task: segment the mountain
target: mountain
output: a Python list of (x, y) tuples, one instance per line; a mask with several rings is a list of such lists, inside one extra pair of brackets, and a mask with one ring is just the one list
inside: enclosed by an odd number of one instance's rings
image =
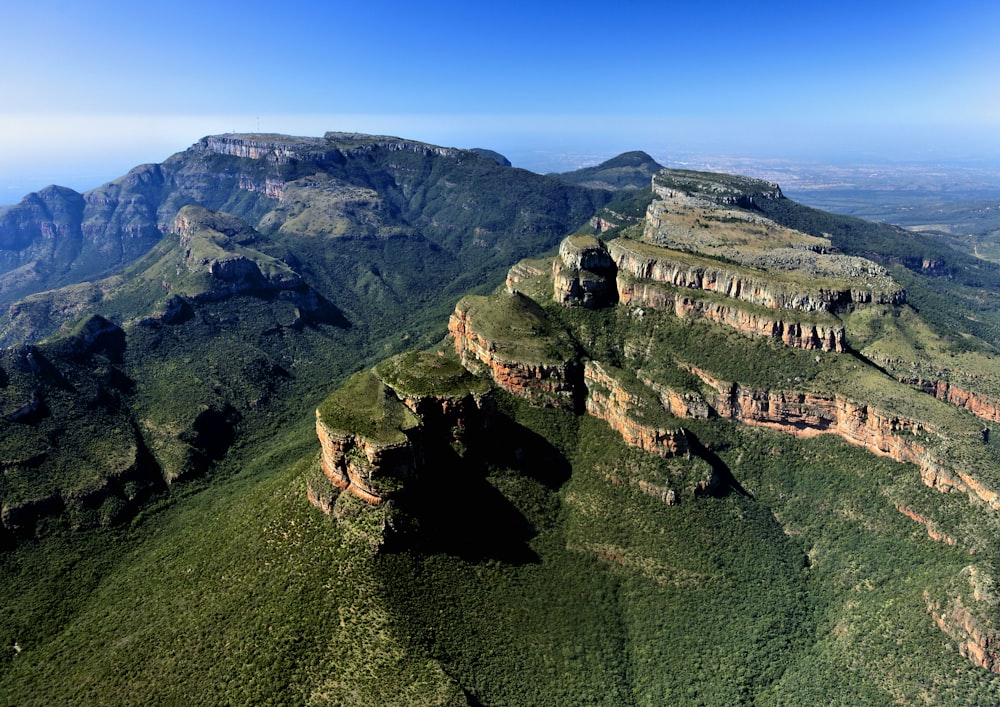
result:
[(574, 171), (552, 175), (565, 182), (594, 188), (615, 190), (632, 189), (647, 189), (653, 175), (664, 168), (646, 153), (641, 151), (631, 151), (618, 156), (593, 167), (582, 168)]
[[(708, 705), (748, 702), (828, 703), (844, 694), (885, 703), (934, 683), (929, 702), (950, 702), (967, 687), (981, 698), (995, 693), (988, 671), (996, 669), (997, 601), (989, 591), (1000, 488), (1000, 455), (989, 433), (997, 415), (995, 392), (1000, 372), (989, 354), (957, 366), (907, 301), (907, 292), (884, 265), (837, 251), (829, 237), (813, 236), (760, 216), (759, 202), (783, 198), (775, 185), (719, 175), (664, 170), (653, 179), (654, 196), (641, 229), (606, 243), (588, 233), (567, 237), (555, 257), (518, 263), (499, 292), (462, 298), (450, 319), (448, 341), (433, 351), (400, 355), (358, 375), (316, 412), (322, 462), (308, 485), (310, 501), (395, 568), (428, 589), (389, 590), (402, 617), (449, 674), (484, 703), (552, 699), (556, 692), (574, 702), (605, 698), (627, 702), (645, 694), (658, 703), (687, 702), (693, 691)], [(597, 598), (587, 612), (558, 604), (517, 620), (532, 602), (477, 588), (469, 567), (479, 553), (510, 564), (489, 576), (504, 587), (531, 582), (533, 563), (551, 567), (541, 581)], [(924, 347), (911, 361), (893, 360), (894, 370), (944, 370), (942, 363), (978, 373), (967, 394), (943, 395), (949, 384), (924, 384), (879, 365), (917, 330)], [(574, 676), (563, 686), (532, 644), (554, 629), (587, 644), (589, 652), (561, 665)], [(497, 616), (468, 633), (452, 622), (473, 611), (465, 592), (476, 594)], [(549, 488), (562, 512), (547, 516), (511, 478)], [(507, 493), (517, 511), (499, 508), (466, 477), (470, 473)], [(562, 569), (568, 555), (593, 562), (615, 580), (610, 588), (581, 567)], [(712, 675), (690, 676), (698, 648), (713, 651)], [(700, 517), (698, 541), (676, 526)], [(522, 681), (503, 672), (512, 661), (531, 675)], [(449, 511), (474, 499), (475, 516)], [(522, 426), (554, 445), (537, 447)], [(927, 633), (939, 630), (935, 650), (928, 650)], [(699, 615), (674, 615), (675, 603)], [(717, 615), (704, 602), (728, 607)], [(571, 617), (594, 625), (574, 628)]]
[[(146, 205), (160, 237), (126, 264), (81, 281), (70, 264), (64, 287), (10, 300), (0, 331), (9, 346), (0, 358), (3, 524), (0, 582), (0, 694), (10, 703), (578, 704), (854, 704), (995, 702), (998, 604), (994, 594), (1000, 458), (991, 428), (1000, 408), (994, 270), (933, 237), (819, 212), (786, 200), (776, 184), (727, 175), (661, 169), (639, 189), (595, 189), (506, 167), (489, 155), (392, 138), (331, 133), (323, 138), (217, 135), (141, 173), (166, 175)], [(611, 169), (646, 169), (642, 153), (629, 153)]]
[[(612, 194), (568, 185), (464, 151), (387, 137), (332, 133), (323, 138), (226, 135), (206, 138), (160, 165), (139, 166), (125, 177), (81, 196), (55, 187), (30, 196), (2, 216), (23, 237), (8, 239), (10, 261), (34, 259), (4, 274), (8, 294), (68, 281), (66, 286), (34, 292), (9, 303), (0, 317), (0, 342), (8, 346), (38, 345), (35, 355), (50, 358), (48, 340), (55, 346), (95, 315), (122, 339), (115, 361), (101, 363), (128, 385), (116, 393), (115, 414), (121, 422), (91, 429), (92, 441), (63, 433), (75, 425), (59, 419), (62, 412), (82, 421), (92, 407), (88, 390), (100, 380), (64, 386), (60, 406), (49, 402), (30, 418), (9, 415), (0, 425), (7, 440), (7, 463), (15, 470), (0, 483), (6, 532), (28, 538), (48, 522), (81, 524), (65, 515), (74, 497), (117, 484), (114, 479), (133, 465), (158, 487), (203, 473), (245, 429), (258, 429), (261, 421), (293, 413), (301, 398), (320, 400), (331, 380), (412, 340), (429, 342), (444, 333), (440, 319), (464, 290), (498, 284), (497, 263), (555, 246), (564, 233), (584, 223)], [(51, 381), (12, 375), (6, 393), (12, 410), (54, 397)], [(114, 467), (88, 462), (86, 472), (77, 467), (102, 443), (118, 447), (118, 428), (126, 429), (131, 459)], [(72, 378), (82, 363), (66, 356), (52, 358), (54, 382)], [(93, 275), (118, 268), (99, 280)]]

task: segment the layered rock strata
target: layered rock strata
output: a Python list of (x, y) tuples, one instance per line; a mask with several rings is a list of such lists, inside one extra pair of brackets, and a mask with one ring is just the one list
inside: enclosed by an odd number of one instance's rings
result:
[(626, 272), (636, 279), (710, 292), (772, 309), (786, 309), (807, 312), (846, 310), (858, 305), (899, 305), (905, 302), (905, 292), (902, 288), (870, 289), (854, 287), (790, 287), (764, 275), (754, 275), (742, 268), (661, 248), (640, 242), (623, 239), (616, 239), (608, 243), (608, 250), (620, 272)]
[(559, 254), (553, 261), (554, 298), (559, 304), (581, 306), (593, 309), (604, 307), (615, 303), (616, 297), (615, 277), (617, 269), (603, 242), (592, 236), (571, 236), (563, 240), (560, 246)]
[(743, 334), (753, 336), (764, 336), (780, 340), (786, 346), (805, 349), (844, 352), (846, 345), (845, 328), (838, 324), (823, 324), (795, 321), (794, 312), (786, 311), (779, 315), (776, 310), (770, 310), (766, 313), (724, 303), (694, 297), (681, 290), (640, 281), (620, 275), (617, 280), (619, 301), (623, 304), (630, 304), (662, 311), (668, 311), (680, 318), (702, 319), (731, 327)]
[(967, 390), (948, 381), (928, 379), (920, 377), (900, 376), (898, 381), (918, 388), (938, 399), (967, 410), (981, 419), (991, 422), (1000, 422), (1000, 400)]
[[(983, 604), (989, 610), (995, 609), (997, 600), (990, 588), (982, 585), (990, 584), (989, 578), (984, 576), (976, 566), (968, 566), (962, 570), (958, 582), (967, 581), (967, 587), (963, 587), (946, 602), (931, 599), (929, 591), (924, 593), (927, 609), (940, 629), (958, 643), (959, 652), (975, 665), (995, 673), (1000, 673), (1000, 632), (979, 616)], [(965, 594), (967, 601), (962, 601)]]
[[(324, 474), (333, 485), (354, 495), (370, 504), (378, 505), (387, 499), (395, 489), (395, 484), (387, 484), (386, 480), (397, 481), (411, 476), (417, 468), (418, 458), (416, 447), (408, 437), (386, 443), (378, 443), (367, 437), (353, 432), (333, 429), (325, 423), (321, 412), (317, 410), (316, 432), (321, 446), (321, 467)], [(317, 505), (317, 500), (311, 496), (310, 501)], [(331, 508), (322, 508), (328, 514)]]
[(947, 446), (937, 433), (920, 422), (882, 411), (876, 407), (850, 400), (840, 395), (822, 395), (792, 391), (758, 389), (721, 381), (695, 367), (689, 367), (691, 371), (715, 391), (707, 400), (719, 415), (752, 426), (760, 426), (782, 431), (800, 437), (809, 437), (825, 433), (836, 434), (846, 441), (877, 455), (918, 465), (923, 484), (944, 492), (953, 491), (962, 492), (996, 510), (1000, 510), (1000, 495), (951, 461), (937, 449)]
[[(449, 443), (487, 432), (496, 419), (496, 406), (489, 388), (471, 381), (469, 386), (461, 385), (471, 377), (454, 362), (438, 365), (433, 354), (420, 353), (402, 355), (384, 362), (373, 370), (357, 374), (316, 411), (316, 430), (321, 446), (320, 465), (323, 475), (333, 486), (377, 507), (392, 499), (424, 471), (424, 451), (429, 444)], [(309, 501), (329, 515), (338, 497), (326, 487), (310, 483), (307, 489)], [(431, 376), (430, 386), (443, 388), (439, 391), (417, 391), (414, 378), (407, 379), (407, 364)]]
[[(472, 312), (470, 297), (459, 302), (449, 320), (448, 331), (454, 342), (455, 350), (464, 366), (474, 373), (487, 373), (497, 385), (506, 391), (542, 405), (569, 410), (576, 410), (582, 379), (582, 369), (570, 354), (561, 360), (532, 360), (510, 354), (512, 347), (509, 342), (489, 337), (477, 323)], [(502, 296), (518, 298), (516, 294), (506, 294)]]
[(675, 456), (690, 451), (686, 433), (680, 426), (670, 428), (657, 424), (657, 418), (662, 419), (663, 415), (658, 402), (652, 404), (638, 394), (627, 390), (621, 379), (622, 371), (617, 377), (612, 370), (595, 361), (588, 361), (584, 368), (584, 380), (587, 387), (586, 408), (587, 413), (604, 421), (621, 435), (626, 444), (663, 457)]

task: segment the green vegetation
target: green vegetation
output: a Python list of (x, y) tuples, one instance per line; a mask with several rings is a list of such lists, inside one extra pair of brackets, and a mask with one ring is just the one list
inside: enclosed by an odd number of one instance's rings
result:
[(521, 294), (502, 291), (490, 297), (476, 296), (464, 297), (456, 306), (456, 310), (464, 313), (469, 320), (475, 323), (475, 330), (489, 342), (502, 360), (546, 364), (560, 364), (574, 358), (573, 343), (567, 333), (552, 323), (538, 303)]
[[(965, 495), (925, 487), (917, 467), (874, 456), (829, 434), (805, 440), (720, 419), (684, 419), (692, 453), (665, 460), (630, 447), (602, 420), (529, 404), (497, 390), (494, 428), (461, 440), (428, 434), (421, 471), (378, 510), (330, 487), (331, 517), (310, 505), (306, 491), (320, 478), (315, 409), (329, 426), (392, 442), (418, 421), (386, 386), (406, 395), (454, 397), (486, 392), (487, 383), (467, 373), (441, 337), (456, 300), (462, 310), (504, 355), (533, 362), (597, 360), (635, 401), (633, 415), (663, 428), (682, 424), (658, 406), (658, 385), (692, 397), (709, 392), (693, 367), (737, 388), (837, 395), (884, 410), (906, 436), (901, 420), (915, 418), (944, 436), (929, 451), (992, 488), (1000, 488), (1000, 444), (981, 442), (982, 421), (893, 379), (908, 368), (987, 389), (996, 381), (992, 280), (959, 273), (956, 283), (895, 265), (919, 309), (861, 309), (842, 316), (857, 355), (791, 349), (723, 327), (624, 306), (592, 311), (552, 303), (551, 262), (527, 260), (517, 296), (492, 292), (511, 263), (549, 250), (607, 203), (627, 233), (651, 199), (583, 189), (499, 165), (493, 159), (392, 138), (340, 135), (300, 140), (255, 134), (244, 139), (286, 141), (295, 158), (248, 160), (199, 148), (105, 186), (83, 217), (92, 233), (147, 232), (189, 202), (231, 211), (241, 220), (196, 237), (166, 236), (122, 273), (16, 304), (5, 336), (53, 334), (45, 343), (5, 350), (0, 357), (0, 516), (0, 699), (8, 704), (726, 704), (991, 704), (1000, 701), (1000, 677), (969, 663), (927, 609), (960, 598), (986, 631), (996, 630), (999, 514)], [(894, 258), (890, 231), (866, 230), (784, 206), (785, 221), (808, 225), (849, 252), (878, 251), (884, 263)], [(760, 210), (780, 202), (765, 185), (739, 178), (674, 173), (676, 184)], [(287, 287), (233, 287), (185, 260), (244, 257), (268, 280), (302, 280)], [(80, 200), (61, 192), (41, 198), (68, 225)], [(288, 190), (280, 203), (266, 192), (268, 180)]]
[(461, 397), (470, 393), (477, 394), (485, 393), (490, 387), (485, 379), (474, 377), (463, 367), (455, 354), (450, 342), (446, 342), (436, 351), (413, 351), (400, 354), (378, 364), (373, 373), (384, 383), (401, 395), (418, 397), (431, 396), (442, 398)]
[(406, 432), (419, 424), (418, 420), (372, 372), (366, 370), (354, 374), (345, 384), (322, 403), (318, 408), (319, 419), (332, 430), (359, 434), (376, 443), (391, 444), (406, 442)]

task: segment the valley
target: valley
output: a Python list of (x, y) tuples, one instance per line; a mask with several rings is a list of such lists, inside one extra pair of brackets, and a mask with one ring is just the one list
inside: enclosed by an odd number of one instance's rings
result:
[(776, 183), (721, 173), (666, 169), (638, 151), (576, 173), (541, 176), (512, 167), (497, 153), (446, 148), (393, 137), (330, 133), (321, 138), (220, 135), (85, 194), (52, 187), (0, 211), (2, 464), (0, 558), (0, 694), (10, 704), (983, 704), (1000, 700), (1000, 601), (995, 591), (1000, 514), (1000, 414), (1000, 267), (946, 238), (819, 211), (788, 200)]

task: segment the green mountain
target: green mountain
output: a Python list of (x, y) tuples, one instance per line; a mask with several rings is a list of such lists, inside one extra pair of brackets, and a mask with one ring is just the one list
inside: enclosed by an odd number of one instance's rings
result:
[[(1000, 454), (990, 428), (1000, 417), (994, 269), (931, 237), (818, 212), (785, 200), (777, 185), (728, 175), (662, 170), (638, 189), (592, 189), (506, 167), (492, 156), (385, 137), (331, 134), (323, 138), (218, 135), (150, 170), (171, 175), (153, 201), (158, 239), (119, 270), (11, 301), (0, 328), (9, 347), (0, 359), (3, 527), (0, 581), (0, 695), (10, 704), (789, 704), (992, 703), (998, 699), (996, 571)], [(613, 169), (647, 164), (630, 152)]]
[(601, 189), (623, 190), (648, 188), (652, 176), (664, 168), (646, 153), (641, 151), (630, 151), (592, 167), (583, 168), (569, 172), (551, 175), (569, 183)]

